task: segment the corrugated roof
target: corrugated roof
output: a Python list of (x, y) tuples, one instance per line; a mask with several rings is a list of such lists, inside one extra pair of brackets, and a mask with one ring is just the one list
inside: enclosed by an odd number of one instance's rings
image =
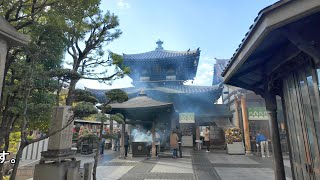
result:
[(263, 9), (259, 12), (257, 17), (254, 19), (254, 23), (249, 27), (249, 31), (245, 34), (245, 36), (242, 40), (242, 41), (239, 45), (235, 52), (226, 66), (226, 67), (221, 74), (223, 76), (225, 75), (227, 71), (233, 63), (233, 62), (237, 55), (240, 51), (247, 40), (251, 35), (253, 31), (256, 27), (257, 23), (261, 18), (264, 14), (277, 8), (284, 5), (289, 2), (295, 0), (280, 0), (275, 3)]

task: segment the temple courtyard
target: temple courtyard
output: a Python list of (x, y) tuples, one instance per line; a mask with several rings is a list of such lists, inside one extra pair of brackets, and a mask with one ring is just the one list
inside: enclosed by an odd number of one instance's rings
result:
[[(189, 180), (252, 180), (260, 179), (267, 180), (273, 180), (274, 176), (272, 158), (263, 158), (252, 155), (228, 155), (224, 150), (213, 150), (207, 154), (205, 150), (199, 151), (195, 151), (191, 149), (184, 149), (183, 154), (183, 158), (171, 159), (169, 152), (161, 154), (161, 157), (157, 160), (148, 160), (144, 157), (132, 157), (130, 153), (126, 159), (119, 158), (119, 153), (111, 150), (106, 150), (104, 155), (100, 157), (97, 172), (97, 178), (100, 180), (105, 180), (128, 179), (128, 180), (137, 179), (145, 180), (152, 179), (163, 179), (172, 180), (174, 179)], [(287, 180), (291, 180), (290, 162), (288, 156), (284, 156), (284, 162)], [(82, 155), (77, 157), (78, 160), (81, 160), (82, 164), (93, 161), (92, 155), (86, 156)]]

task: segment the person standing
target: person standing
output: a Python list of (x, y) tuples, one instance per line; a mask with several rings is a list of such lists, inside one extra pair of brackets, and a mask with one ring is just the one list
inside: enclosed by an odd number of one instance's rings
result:
[(125, 153), (125, 157), (127, 157), (129, 142), (129, 137), (128, 132), (125, 132), (124, 141)]
[(204, 132), (204, 138), (205, 144), (207, 147), (207, 151), (205, 152), (210, 152), (210, 134), (209, 127), (206, 127), (206, 130)]
[(151, 153), (150, 152), (152, 148), (152, 136), (150, 131), (148, 130), (146, 134), (146, 138), (147, 142), (146, 147), (147, 145), (147, 157), (148, 159), (151, 158)]
[(180, 158), (182, 158), (182, 150), (181, 146), (182, 140), (182, 133), (180, 129), (178, 128), (180, 127), (176, 127), (176, 129), (178, 137), (178, 145)]
[(104, 154), (105, 144), (106, 138), (105, 137), (106, 133), (104, 130), (102, 133), (102, 136), (100, 144), (100, 153), (101, 155)]
[(117, 133), (115, 144), (115, 151), (120, 151), (120, 144), (121, 134), (119, 130)]
[(256, 138), (256, 140), (257, 148), (260, 144), (261, 148), (260, 146), (261, 150), (261, 154), (264, 159), (265, 156), (264, 150), (266, 150), (267, 156), (268, 157), (270, 157), (269, 154), (268, 140), (265, 135), (260, 132), (258, 132)]
[(170, 144), (171, 148), (173, 151), (173, 158), (176, 158), (177, 156), (178, 140), (179, 139), (177, 134), (174, 129), (173, 131), (172, 129), (172, 132), (170, 136)]

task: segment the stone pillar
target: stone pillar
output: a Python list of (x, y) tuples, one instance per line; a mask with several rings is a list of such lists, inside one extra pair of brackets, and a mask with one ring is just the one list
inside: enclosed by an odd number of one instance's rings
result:
[(198, 122), (195, 123), (196, 133), (196, 140), (197, 150), (201, 150), (200, 135), (200, 131)]
[(234, 97), (235, 111), (235, 126), (238, 128), (240, 128), (239, 111), (238, 112), (239, 107), (238, 102), (238, 98), (236, 97)]
[(281, 148), (280, 138), (277, 117), (277, 110), (276, 95), (270, 91), (266, 91), (264, 97), (266, 105), (267, 112), (269, 116), (269, 119), (270, 129), (273, 157), (274, 158), (273, 163), (274, 170), (275, 174), (275, 180), (281, 180), (286, 179), (282, 153)]
[[(48, 143), (48, 151), (64, 151), (64, 150), (68, 151), (72, 146), (72, 140), (73, 132), (72, 134), (73, 123), (71, 123), (63, 130), (50, 137)], [(71, 106), (59, 106), (54, 108), (53, 113), (53, 120), (51, 124), (52, 131), (60, 130), (61, 129), (68, 123), (69, 119), (72, 115), (71, 108)]]
[(242, 111), (243, 123), (245, 143), (246, 151), (247, 154), (251, 154), (252, 153), (251, 150), (250, 136), (249, 131), (249, 126), (247, 112), (246, 102), (244, 97), (242, 94), (241, 99), (241, 105)]
[(7, 47), (7, 42), (5, 41), (0, 39), (0, 102), (1, 100), (2, 89), (3, 85), (4, 75), (6, 60), (8, 45)]
[(153, 121), (152, 124), (152, 158), (156, 158), (156, 152), (155, 137), (155, 121)]
[(121, 146), (120, 152), (120, 156), (121, 158), (125, 158), (125, 150), (124, 146), (125, 134), (125, 123), (123, 124), (121, 124), (121, 142), (120, 146)]
[(80, 161), (75, 161), (75, 153), (77, 152), (71, 150), (72, 142), (72, 132), (73, 122), (66, 126), (71, 119), (70, 119), (72, 115), (71, 106), (61, 106), (53, 108), (53, 113), (52, 122), (50, 127), (51, 131), (55, 131), (60, 130), (65, 127), (65, 129), (57, 133), (49, 138), (48, 145), (48, 151), (41, 152), (41, 156), (40, 163), (35, 166), (33, 180), (42, 180), (44, 179), (49, 180), (65, 180), (67, 176), (71, 179), (79, 179), (78, 173), (80, 166)]

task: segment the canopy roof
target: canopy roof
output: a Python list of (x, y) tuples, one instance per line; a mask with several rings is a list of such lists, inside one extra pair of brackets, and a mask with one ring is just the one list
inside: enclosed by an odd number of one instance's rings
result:
[(173, 112), (173, 104), (164, 102), (157, 101), (148, 97), (147, 96), (144, 92), (142, 90), (138, 97), (133, 98), (128, 100), (128, 101), (121, 103), (113, 103), (109, 105), (112, 107), (111, 114), (120, 113), (124, 115), (126, 119), (139, 120), (146, 122), (151, 122), (155, 120), (157, 116), (161, 113), (169, 113)]
[(133, 98), (128, 100), (128, 101), (121, 103), (114, 103), (110, 104), (112, 108), (112, 110), (122, 109), (126, 110), (139, 109), (155, 109), (164, 108), (173, 107), (173, 103), (169, 103), (157, 101), (148, 97), (147, 96), (142, 90), (138, 97)]
[(299, 55), (305, 53), (314, 57), (315, 54), (317, 57), (313, 59), (319, 59), (317, 45), (320, 41), (320, 24), (320, 1), (316, 0), (301, 1), (289, 0), (282, 0), (262, 10), (259, 14), (254, 23), (250, 28), (249, 32), (247, 33), (222, 74), (224, 78), (224, 83), (235, 86), (251, 90), (257, 93), (262, 94), (268, 78), (275, 80), (280, 77), (285, 75), (285, 69), (291, 63), (290, 60)]

